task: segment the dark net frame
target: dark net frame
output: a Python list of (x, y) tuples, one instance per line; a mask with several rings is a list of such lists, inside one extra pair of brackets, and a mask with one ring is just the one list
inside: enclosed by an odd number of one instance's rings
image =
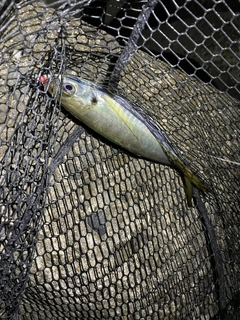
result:
[[(2, 1), (0, 23), (1, 64), (0, 77), (0, 138), (1, 180), (0, 243), (0, 319), (239, 319), (240, 254), (239, 249), (239, 126), (239, 21), (240, 3), (228, 1), (88, 1)], [(45, 74), (51, 79), (68, 72), (101, 84), (113, 93), (122, 94), (142, 112), (160, 123), (174, 150), (207, 186), (207, 192), (203, 195), (194, 189), (194, 207), (187, 207), (181, 178), (176, 170), (134, 156), (103, 139), (63, 110), (38, 79)]]

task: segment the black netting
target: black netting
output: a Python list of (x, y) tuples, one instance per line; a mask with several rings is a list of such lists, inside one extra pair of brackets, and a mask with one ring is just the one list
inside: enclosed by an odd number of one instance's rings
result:
[[(240, 262), (239, 201), (240, 155), (239, 148), (240, 118), (239, 102), (240, 98), (240, 1), (195, 0), (89, 1), (54, 0), (50, 1), (4, 0), (0, 4), (0, 172), (0, 319), (240, 319)], [(172, 148), (178, 156), (204, 183), (208, 190), (204, 193), (194, 188), (194, 206), (188, 207), (181, 175), (174, 168), (140, 158), (113, 144), (71, 116), (48, 90), (51, 81), (67, 73), (98, 83), (111, 93), (123, 95), (146, 119), (150, 116), (154, 122), (159, 123)], [(61, 94), (60, 85), (56, 94)]]

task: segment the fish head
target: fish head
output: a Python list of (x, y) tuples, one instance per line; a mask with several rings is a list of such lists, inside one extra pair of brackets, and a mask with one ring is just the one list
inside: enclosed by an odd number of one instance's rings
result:
[(93, 91), (91, 87), (91, 83), (78, 77), (70, 75), (63, 75), (65, 76), (60, 76), (56, 79), (49, 82), (48, 91), (53, 97), (56, 97), (63, 107), (65, 107), (68, 111), (72, 112), (72, 109), (77, 108), (79, 112), (83, 111), (91, 102)]

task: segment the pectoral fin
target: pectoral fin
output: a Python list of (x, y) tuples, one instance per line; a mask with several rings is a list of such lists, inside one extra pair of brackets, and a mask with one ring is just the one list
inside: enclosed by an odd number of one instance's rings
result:
[(111, 106), (112, 109), (116, 114), (122, 121), (127, 127), (135, 137), (138, 141), (139, 140), (136, 134), (135, 133), (131, 123), (129, 120), (129, 119), (126, 114), (122, 111), (120, 107), (118, 107), (118, 104), (110, 97), (106, 95), (106, 96), (103, 97), (107, 104)]

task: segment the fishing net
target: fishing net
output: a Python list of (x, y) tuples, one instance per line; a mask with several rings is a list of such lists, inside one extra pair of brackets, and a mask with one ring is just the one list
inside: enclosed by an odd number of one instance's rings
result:
[[(240, 1), (197, 0), (139, 1), (116, 0), (102, 1), (81, 0), (33, 1), (2, 0), (0, 6), (0, 199), (0, 319), (240, 319), (240, 231), (239, 196), (240, 160), (239, 143), (240, 121), (240, 63)], [(144, 115), (159, 123), (172, 148), (185, 165), (189, 167), (207, 187), (205, 194), (194, 189), (193, 207), (188, 207), (180, 174), (173, 168), (138, 157), (104, 139), (65, 111), (55, 97), (47, 93), (50, 80), (67, 73), (98, 83), (112, 93), (122, 95)]]

